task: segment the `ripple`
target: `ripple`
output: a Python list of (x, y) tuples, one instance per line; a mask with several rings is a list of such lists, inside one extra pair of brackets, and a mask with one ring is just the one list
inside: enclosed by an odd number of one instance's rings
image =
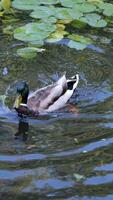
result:
[(89, 178), (88, 177), (84, 183), (86, 185), (96, 185), (105, 184), (113, 182), (113, 174), (108, 174), (104, 176), (97, 176)]
[(81, 153), (85, 153), (96, 150), (97, 149), (107, 146), (113, 143), (113, 138), (108, 138), (108, 139), (90, 143), (91, 144), (86, 145), (83, 147), (77, 149), (77, 148), (65, 151), (55, 152), (57, 153), (48, 154), (36, 153), (20, 155), (0, 155), (0, 161), (7, 162), (21, 162), (25, 161), (40, 160), (49, 159), (59, 157), (59, 158), (62, 157), (66, 157)]
[(88, 197), (88, 196), (81, 197), (76, 195), (76, 196), (69, 198), (65, 199), (68, 200), (113, 200), (113, 195), (99, 196), (95, 196), (91, 197), (93, 196)]
[(113, 163), (109, 163), (111, 164), (106, 164), (101, 166), (95, 167), (94, 170), (99, 171), (113, 171)]

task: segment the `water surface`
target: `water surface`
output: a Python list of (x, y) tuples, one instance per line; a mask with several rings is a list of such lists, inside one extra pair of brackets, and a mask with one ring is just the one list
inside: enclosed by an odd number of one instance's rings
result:
[[(77, 51), (66, 47), (62, 45), (47, 45), (44, 53), (37, 55), (37, 58), (29, 61), (17, 57), (15, 53), (17, 48), (22, 44), (13, 40), (9, 37), (1, 35), (0, 46), (1, 46), (0, 59), (0, 95), (7, 95), (4, 103), (3, 96), (0, 100), (0, 198), (9, 200), (14, 198), (15, 200), (28, 199), (29, 200), (44, 199), (91, 200), (103, 200), (113, 199), (113, 158), (112, 154), (113, 148), (113, 135), (112, 131), (113, 125), (113, 63), (112, 43), (100, 45), (99, 41), (95, 46), (89, 47), (83, 51)], [(66, 111), (64, 110), (34, 119), (32, 118), (26, 118), (20, 119), (12, 108), (16, 93), (16, 83), (20, 80), (27, 80), (30, 86), (30, 90), (33, 91), (38, 87), (42, 87), (58, 79), (64, 71), (67, 71), (67, 76), (71, 76), (75, 73), (79, 71), (80, 75), (80, 82), (78, 87), (70, 101), (76, 108), (77, 112)]]

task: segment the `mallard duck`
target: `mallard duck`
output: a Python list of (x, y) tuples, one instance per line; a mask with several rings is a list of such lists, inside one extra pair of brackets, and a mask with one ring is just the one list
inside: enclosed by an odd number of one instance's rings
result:
[(77, 74), (69, 79), (69, 80), (66, 79), (66, 75), (64, 74), (59, 80), (52, 84), (43, 88), (37, 90), (31, 94), (29, 96), (29, 88), (28, 84), (24, 81), (18, 83), (17, 88), (17, 97), (14, 104), (14, 108), (15, 108), (17, 112), (28, 115), (38, 115), (41, 113), (46, 113), (55, 111), (65, 106), (65, 105), (71, 97), (78, 84), (79, 80), (79, 75)]

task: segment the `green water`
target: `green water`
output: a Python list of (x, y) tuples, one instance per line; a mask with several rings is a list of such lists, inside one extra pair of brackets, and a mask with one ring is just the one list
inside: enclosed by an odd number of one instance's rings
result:
[[(0, 95), (7, 95), (4, 107), (2, 99), (0, 105), (0, 199), (5, 200), (17, 200), (28, 199), (26, 200), (46, 199), (89, 200), (113, 199), (113, 158), (112, 154), (113, 150), (113, 102), (112, 98), (113, 94), (113, 52), (112, 42), (109, 44), (101, 44), (97, 41), (95, 48), (91, 46), (83, 51), (78, 51), (70, 49), (63, 45), (45, 45), (46, 51), (38, 55), (35, 59), (27, 61), (16, 56), (16, 50), (21, 43), (13, 40), (10, 36), (3, 36), (1, 33), (0, 48)], [(65, 111), (53, 113), (46, 116), (42, 116), (36, 119), (29, 118), (19, 119), (16, 113), (12, 108), (16, 93), (16, 83), (20, 80), (27, 80), (30, 86), (31, 91), (49, 84), (53, 81), (57, 80), (64, 71), (67, 71), (67, 76), (72, 76), (78, 71), (80, 75), (80, 82), (78, 87), (70, 101), (77, 109), (78, 113), (65, 112)], [(101, 38), (104, 33), (100, 33)], [(6, 68), (6, 74), (3, 73)]]

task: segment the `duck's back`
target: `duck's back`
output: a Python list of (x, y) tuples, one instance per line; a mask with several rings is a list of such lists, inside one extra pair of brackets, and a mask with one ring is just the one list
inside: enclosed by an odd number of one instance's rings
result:
[(44, 110), (46, 110), (57, 101), (57, 99), (65, 93), (67, 89), (67, 83), (65, 75), (63, 75), (57, 82), (53, 84), (46, 87), (40, 89), (31, 94), (29, 98), (28, 97), (28, 102), (27, 104), (30, 109), (36, 112), (40, 112)]

